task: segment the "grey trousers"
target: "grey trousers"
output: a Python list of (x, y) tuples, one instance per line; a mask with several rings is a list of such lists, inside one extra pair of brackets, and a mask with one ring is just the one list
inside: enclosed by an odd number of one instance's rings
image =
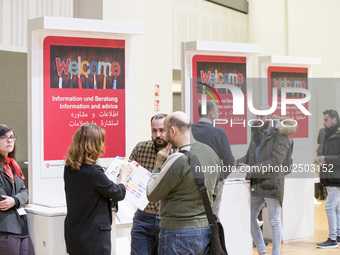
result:
[(35, 254), (32, 242), (28, 235), (23, 236), (21, 235), (0, 235), (0, 255), (35, 255)]

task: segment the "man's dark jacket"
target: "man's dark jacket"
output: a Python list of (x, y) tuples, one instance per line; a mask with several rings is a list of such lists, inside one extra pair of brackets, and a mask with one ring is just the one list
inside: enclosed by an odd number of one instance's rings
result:
[[(207, 121), (201, 119), (199, 122), (192, 124), (192, 133), (195, 139), (200, 142), (205, 144), (212, 148), (219, 157), (223, 162), (223, 166), (230, 167), (234, 166), (235, 159), (232, 154), (229, 141), (227, 136), (225, 132), (222, 128), (218, 127), (214, 127), (212, 124)], [(221, 176), (224, 180), (232, 172), (230, 171), (221, 171)], [(228, 170), (232, 170), (229, 167)]]
[[(244, 163), (253, 167), (253, 169), (257, 169), (260, 171), (251, 173), (251, 191), (253, 196), (259, 196), (261, 197), (278, 199), (282, 205), (284, 193), (284, 185), (285, 171), (268, 171), (269, 167), (280, 167), (285, 160), (289, 147), (289, 142), (288, 135), (292, 134), (296, 132), (296, 127), (283, 127), (279, 129), (274, 126), (268, 134), (267, 134), (262, 142), (257, 158), (255, 160), (255, 150), (257, 146), (257, 138), (259, 134), (258, 128), (252, 132), (252, 139), (246, 155), (237, 161), (239, 163)], [(285, 121), (285, 125), (289, 125), (289, 121)]]
[(320, 182), (325, 186), (340, 186), (340, 121), (329, 130), (327, 131), (323, 145), (323, 155), (325, 156), (325, 160), (326, 164), (320, 166)]

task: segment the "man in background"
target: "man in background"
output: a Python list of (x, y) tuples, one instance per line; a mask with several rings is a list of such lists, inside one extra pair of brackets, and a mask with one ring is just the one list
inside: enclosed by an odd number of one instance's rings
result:
[[(326, 133), (326, 132), (324, 127), (319, 130), (317, 141), (318, 145), (316, 152), (317, 152), (317, 156), (322, 156), (323, 154), (323, 145)], [(316, 199), (325, 200), (326, 198), (327, 192), (325, 187), (320, 183), (315, 183), (315, 197)], [(319, 172), (318, 173), (319, 175)]]
[(340, 210), (339, 206), (340, 202), (340, 129), (339, 116), (336, 110), (327, 110), (323, 112), (324, 118), (324, 125), (326, 133), (323, 145), (323, 151), (322, 149), (323, 156), (317, 156), (315, 161), (320, 164), (320, 181), (322, 185), (326, 186), (327, 192), (327, 197), (325, 203), (325, 208), (327, 216), (329, 229), (329, 238), (324, 242), (315, 244), (319, 248), (338, 248), (338, 244), (340, 243)]
[[(223, 169), (229, 169), (235, 165), (235, 160), (232, 154), (228, 138), (225, 131), (222, 128), (214, 126), (214, 120), (219, 118), (218, 109), (216, 105), (212, 101), (207, 101), (206, 106), (206, 113), (202, 112), (202, 104), (199, 105), (198, 109), (198, 113), (200, 117), (199, 122), (192, 124), (192, 132), (193, 136), (196, 140), (205, 144), (211, 147), (220, 158), (224, 167)], [(214, 202), (212, 208), (214, 214), (218, 215), (221, 202), (222, 198), (223, 187), (225, 180), (230, 173), (230, 171), (221, 171), (219, 177), (218, 194), (217, 198)]]

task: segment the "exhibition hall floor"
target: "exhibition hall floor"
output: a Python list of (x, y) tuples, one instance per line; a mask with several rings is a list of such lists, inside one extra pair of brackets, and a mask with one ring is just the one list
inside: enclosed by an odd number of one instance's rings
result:
[[(315, 206), (315, 214), (314, 237), (311, 239), (294, 242), (284, 243), (281, 247), (281, 255), (317, 255), (315, 254), (322, 255), (331, 255), (335, 254), (340, 255), (340, 248), (334, 249), (320, 249), (315, 246), (316, 243), (325, 241), (328, 237), (328, 229), (326, 213), (324, 207), (324, 200), (320, 201), (317, 201), (323, 203)], [(271, 254), (271, 249), (272, 247), (270, 242), (267, 248), (267, 254)], [(253, 255), (257, 255), (258, 253), (255, 247), (253, 250)]]

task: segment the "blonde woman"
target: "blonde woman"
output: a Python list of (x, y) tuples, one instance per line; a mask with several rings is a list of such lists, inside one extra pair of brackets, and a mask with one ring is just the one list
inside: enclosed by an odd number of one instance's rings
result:
[(66, 158), (64, 174), (65, 189), (67, 206), (67, 215), (65, 221), (65, 239), (67, 248), (67, 252), (71, 255), (92, 255), (94, 254), (111, 255), (111, 225), (112, 221), (111, 204), (110, 198), (115, 202), (124, 199), (126, 191), (125, 187), (128, 177), (132, 173), (132, 168), (128, 167), (122, 167), (120, 171), (120, 182), (115, 184), (107, 178), (102, 167), (96, 164), (98, 158), (104, 154), (105, 131), (100, 127), (94, 124), (87, 124), (77, 129), (75, 133)]

